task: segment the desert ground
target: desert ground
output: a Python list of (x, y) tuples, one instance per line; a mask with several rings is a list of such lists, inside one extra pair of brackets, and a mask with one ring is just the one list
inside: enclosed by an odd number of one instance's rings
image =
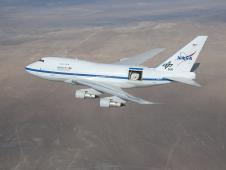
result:
[[(96, 7), (95, 3), (66, 5), (59, 6), (33, 7), (15, 6), (7, 4), (5, 0), (4, 7), (0, 7), (0, 170), (134, 170), (226, 170), (226, 51), (226, 3), (222, 1), (215, 2), (200, 0), (198, 7), (191, 3), (185, 5), (176, 1), (168, 8), (159, 8), (168, 6), (168, 4), (150, 4), (146, 2), (130, 5), (123, 4), (110, 6), (105, 4)], [(117, 61), (121, 58), (128, 57), (141, 53), (153, 48), (165, 48), (165, 51), (143, 65), (150, 67), (155, 67), (166, 59), (198, 35), (209, 35), (208, 40), (197, 61), (200, 65), (197, 71), (197, 81), (202, 85), (201, 89), (178, 83), (166, 85), (125, 90), (132, 94), (154, 102), (160, 102), (160, 105), (140, 105), (128, 102), (126, 107), (119, 108), (103, 109), (99, 107), (99, 99), (81, 100), (74, 97), (75, 90), (82, 87), (39, 79), (25, 72), (24, 67), (29, 64), (45, 56), (58, 56), (76, 58), (97, 62), (110, 63)]]

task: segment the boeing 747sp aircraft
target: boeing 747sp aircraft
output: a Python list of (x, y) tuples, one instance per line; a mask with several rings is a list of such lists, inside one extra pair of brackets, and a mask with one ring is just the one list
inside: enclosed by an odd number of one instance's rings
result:
[(25, 67), (27, 72), (44, 79), (59, 81), (75, 85), (82, 85), (88, 87), (88, 88), (76, 90), (75, 97), (80, 98), (95, 98), (104, 93), (110, 94), (112, 96), (100, 98), (100, 107), (118, 107), (125, 106), (126, 102), (129, 101), (135, 102), (141, 104), (155, 104), (155, 103), (136, 97), (124, 91), (123, 88), (144, 87), (165, 84), (173, 82), (178, 82), (193, 86), (201, 86), (194, 81), (196, 74), (191, 70), (199, 54), (207, 39), (207, 36), (198, 36), (187, 45), (177, 52), (171, 57), (155, 68), (149, 68), (141, 65), (142, 63), (160, 53), (164, 49), (154, 49), (139, 55), (129, 58), (125, 58), (115, 63), (109, 64), (104, 64), (85, 61), (77, 59), (62, 58), (56, 57), (45, 57)]

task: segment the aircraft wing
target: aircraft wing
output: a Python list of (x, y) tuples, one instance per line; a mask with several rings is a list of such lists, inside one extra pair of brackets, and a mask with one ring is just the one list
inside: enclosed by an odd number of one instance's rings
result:
[(124, 65), (140, 65), (149, 59), (153, 58), (155, 56), (164, 50), (163, 48), (156, 48), (158, 49), (153, 49), (141, 54), (128, 58), (124, 58), (122, 59), (118, 62), (117, 62), (113, 64)]
[(130, 94), (124, 91), (120, 88), (113, 86), (109, 84), (95, 82), (88, 80), (82, 80), (78, 79), (80, 80), (75, 80), (75, 82), (92, 88), (98, 91), (110, 94), (117, 97), (128, 101), (132, 101), (141, 104), (156, 104), (151, 102), (150, 102), (146, 100), (133, 96)]

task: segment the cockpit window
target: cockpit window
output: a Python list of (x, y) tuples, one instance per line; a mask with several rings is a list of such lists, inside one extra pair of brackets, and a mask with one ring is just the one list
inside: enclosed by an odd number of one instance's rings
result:
[(44, 62), (44, 61), (45, 60), (41, 59), (37, 61)]

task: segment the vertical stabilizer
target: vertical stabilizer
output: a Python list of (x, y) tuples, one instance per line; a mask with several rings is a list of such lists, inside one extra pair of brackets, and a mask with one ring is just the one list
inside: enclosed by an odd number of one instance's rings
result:
[(198, 36), (188, 44), (177, 52), (171, 57), (164, 62), (156, 68), (156, 69), (160, 71), (173, 72), (190, 72), (192, 68), (192, 67), (196, 60), (208, 37), (206, 36)]

